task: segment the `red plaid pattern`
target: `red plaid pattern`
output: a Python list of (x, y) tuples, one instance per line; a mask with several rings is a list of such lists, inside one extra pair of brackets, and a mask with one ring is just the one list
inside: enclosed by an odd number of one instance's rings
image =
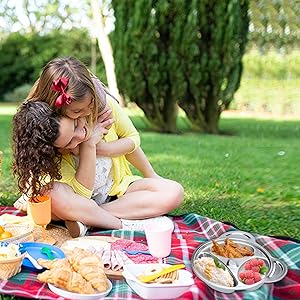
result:
[[(300, 299), (300, 245), (294, 242), (281, 240), (263, 236), (256, 236), (258, 242), (263, 246), (275, 257), (279, 258), (286, 263), (289, 269), (287, 276), (279, 282), (272, 284), (264, 284), (262, 287), (255, 291), (236, 292), (231, 294), (226, 294), (218, 292), (210, 288), (194, 275), (195, 284), (183, 295), (178, 298), (182, 300), (197, 299), (213, 299), (228, 300), (257, 299), (261, 300), (266, 299), (281, 299), (285, 300)], [(191, 257), (196, 247), (210, 239), (216, 238), (225, 232), (236, 229), (230, 226), (217, 221), (194, 214), (187, 214), (187, 215), (172, 217), (175, 224), (175, 228), (172, 238), (172, 254), (163, 261), (172, 264), (184, 262), (186, 269), (192, 272), (191, 265)], [(23, 271), (7, 281), (0, 281), (0, 293), (10, 295), (40, 299), (59, 299), (59, 297), (48, 289), (46, 285), (37, 281), (35, 272)], [(141, 299), (122, 279), (113, 281), (113, 289), (106, 299)], [(109, 235), (122, 238), (126, 238), (138, 242), (146, 243), (145, 236), (140, 232), (133, 232), (118, 230), (110, 231), (95, 231), (88, 233), (91, 235)], [(20, 212), (11, 207), (0, 207), (0, 215), (6, 213), (21, 215)]]

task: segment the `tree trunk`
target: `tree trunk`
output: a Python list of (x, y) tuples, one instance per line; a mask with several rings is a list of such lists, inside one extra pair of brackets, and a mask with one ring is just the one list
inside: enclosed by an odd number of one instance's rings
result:
[(91, 39), (91, 64), (90, 68), (93, 73), (96, 74), (96, 55), (97, 57), (96, 48), (96, 44), (97, 42), (95, 38), (93, 36)]
[[(164, 111), (163, 109), (164, 119), (164, 129), (163, 131), (167, 133), (178, 133), (177, 125), (176, 123), (178, 111), (178, 106), (171, 101), (166, 101), (165, 104)], [(171, 99), (171, 98), (172, 97), (168, 98)]]
[(209, 103), (208, 108), (206, 114), (206, 132), (212, 134), (218, 134), (219, 132), (218, 124), (220, 115), (218, 112), (218, 108), (214, 101), (213, 101)]
[(117, 81), (115, 73), (115, 67), (112, 47), (108, 36), (105, 32), (104, 27), (104, 21), (102, 13), (99, 4), (97, 0), (91, 0), (92, 11), (93, 13), (93, 18), (97, 31), (97, 38), (99, 47), (101, 54), (105, 67), (108, 87), (113, 96), (118, 100), (121, 106), (124, 106), (123, 100), (120, 96), (117, 84)]

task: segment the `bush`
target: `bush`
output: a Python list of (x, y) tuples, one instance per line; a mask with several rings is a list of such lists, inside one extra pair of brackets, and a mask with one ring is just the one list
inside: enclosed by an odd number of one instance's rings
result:
[(254, 113), (266, 113), (278, 116), (288, 115), (293, 116), (300, 116), (300, 105), (299, 101), (300, 93), (300, 79), (281, 80), (261, 79), (250, 79), (243, 77), (241, 82), (241, 86), (235, 95), (234, 100), (229, 108), (241, 111), (246, 111)]
[(270, 51), (266, 54), (262, 55), (257, 50), (253, 50), (244, 55), (243, 61), (244, 65), (244, 70), (243, 77), (251, 79), (270, 79), (275, 80), (296, 79), (300, 79), (300, 51), (294, 51), (288, 54), (281, 54), (275, 51)]
[[(84, 30), (75, 29), (67, 31), (53, 31), (46, 35), (41, 35), (37, 33), (29, 34), (12, 33), (6, 38), (0, 42), (0, 79), (0, 100), (5, 94), (10, 93), (16, 88), (27, 84), (32, 85), (38, 77), (42, 69), (47, 62), (56, 57), (73, 56), (79, 59), (89, 67), (91, 60), (91, 40), (88, 32)], [(97, 54), (97, 74), (105, 83), (105, 74), (102, 59), (99, 51)]]
[(11, 92), (6, 93), (4, 96), (4, 101), (9, 102), (19, 102), (25, 99), (29, 93), (30, 89), (31, 89), (32, 85), (28, 84), (25, 84), (16, 88)]

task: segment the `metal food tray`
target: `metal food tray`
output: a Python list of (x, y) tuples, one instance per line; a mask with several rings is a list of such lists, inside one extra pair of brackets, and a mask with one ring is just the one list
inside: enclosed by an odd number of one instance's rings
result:
[[(262, 286), (265, 283), (271, 283), (279, 281), (286, 276), (288, 269), (285, 263), (284, 263), (270, 255), (262, 246), (257, 243), (254, 236), (246, 232), (240, 231), (232, 231), (225, 233), (215, 240), (219, 244), (223, 244), (226, 238), (228, 238), (241, 246), (245, 246), (249, 248), (254, 252), (254, 256), (246, 256), (242, 258), (228, 258), (215, 254), (211, 249), (213, 244), (212, 241), (207, 242), (196, 248), (192, 256), (191, 262), (193, 271), (199, 279), (200, 279), (213, 289), (225, 293), (232, 293), (236, 291), (247, 290), (255, 290)], [(226, 267), (233, 279), (234, 283), (234, 287), (229, 287), (212, 282), (199, 271), (195, 263), (195, 260), (204, 256), (216, 258)], [(239, 273), (244, 270), (244, 263), (254, 258), (258, 258), (263, 260), (268, 270), (262, 277), (261, 281), (248, 285), (242, 282), (239, 278)]]

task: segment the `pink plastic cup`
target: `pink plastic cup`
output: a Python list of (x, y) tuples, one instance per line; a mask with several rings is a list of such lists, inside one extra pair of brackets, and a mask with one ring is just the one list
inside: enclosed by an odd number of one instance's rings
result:
[(161, 258), (165, 257), (169, 255), (171, 251), (171, 242), (172, 232), (174, 227), (172, 223), (168, 223), (164, 224), (155, 223), (153, 224), (146, 224), (144, 227), (146, 238), (149, 249), (150, 254), (155, 257), (160, 258)]

